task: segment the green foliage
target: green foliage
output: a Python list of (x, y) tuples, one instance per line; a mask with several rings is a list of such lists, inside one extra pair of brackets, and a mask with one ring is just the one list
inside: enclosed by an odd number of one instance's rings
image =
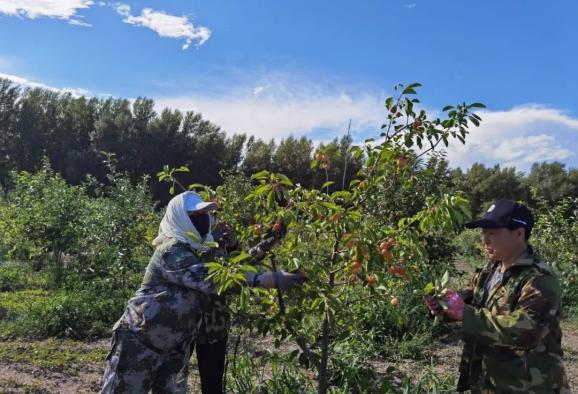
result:
[(0, 210), (2, 217), (0, 228), (9, 257), (16, 261), (0, 267), (0, 289), (18, 294), (17, 290), (51, 286), (54, 290), (44, 298), (25, 303), (26, 309), (8, 309), (6, 314), (9, 318), (1, 324), (3, 334), (41, 338), (53, 336), (83, 338), (107, 334), (114, 322), (123, 311), (126, 301), (137, 286), (152, 251), (151, 241), (156, 235), (159, 218), (145, 180), (134, 185), (126, 174), (117, 172), (113, 156), (109, 155), (108, 185), (100, 184), (93, 178), (81, 186), (70, 186), (46, 164), (42, 170), (33, 174), (23, 172), (14, 174), (15, 189), (9, 193)]
[(516, 200), (529, 201), (529, 192), (524, 181), (523, 174), (510, 167), (501, 168), (499, 164), (491, 168), (479, 163), (475, 163), (465, 174), (459, 169), (453, 171), (452, 175), (454, 184), (458, 189), (463, 191), (470, 197), (471, 209), (474, 215), (479, 215), (495, 200), (501, 198), (506, 198)]
[(423, 371), (417, 378), (415, 382), (412, 382), (411, 377), (406, 377), (401, 391), (400, 392), (404, 394), (416, 394), (423, 393), (440, 394), (445, 393), (449, 394), (455, 392), (456, 381), (454, 376), (446, 373), (441, 373), (430, 366)]
[(28, 305), (21, 315), (15, 318), (8, 334), (21, 337), (38, 338), (56, 337), (78, 339), (92, 338), (107, 335), (115, 321), (122, 314), (126, 301), (131, 292), (120, 292), (112, 293), (108, 292), (106, 297), (102, 296), (102, 287), (95, 286), (69, 291), (50, 292), (45, 298), (36, 300)]
[(135, 278), (145, 267), (152, 252), (151, 242), (156, 237), (160, 214), (154, 210), (154, 204), (145, 179), (134, 185), (125, 174), (117, 172), (115, 166), (110, 165), (109, 186), (98, 184), (92, 178), (88, 184), (97, 197), (89, 199), (86, 209), (87, 213), (82, 219), (79, 234), (79, 248), (70, 265), (75, 279), (82, 283), (103, 278), (109, 288), (132, 288), (136, 286)]
[(227, 378), (227, 391), (234, 393), (261, 393), (265, 394), (270, 393), (288, 394), (299, 393), (311, 393), (312, 385), (304, 371), (300, 371), (297, 365), (293, 362), (274, 353), (269, 353), (256, 358), (255, 355), (243, 353), (233, 358), (229, 366)]
[(37, 270), (49, 265), (53, 276), (54, 282), (58, 287), (64, 279), (64, 261), (65, 255), (74, 253), (78, 246), (77, 241), (77, 234), (81, 219), (84, 214), (83, 207), (87, 201), (82, 188), (68, 185), (61, 176), (52, 171), (48, 162), (45, 162), (43, 168), (35, 174), (25, 172), (13, 173), (14, 190), (9, 194), (7, 204), (2, 211), (4, 224), (1, 229), (5, 239), (4, 243), (10, 245), (8, 252), (8, 257), (13, 259), (31, 261), (33, 266)]
[(553, 264), (559, 275), (563, 294), (563, 305), (573, 314), (578, 314), (578, 199), (574, 198), (561, 199), (558, 204), (553, 206), (542, 200), (540, 204), (541, 208), (535, 219), (535, 229), (530, 240), (539, 256)]
[(463, 229), (453, 240), (453, 244), (456, 249), (456, 257), (458, 261), (462, 261), (472, 267), (477, 268), (483, 267), (487, 263), (487, 259), (484, 256), (484, 249), (481, 236), (481, 231), (478, 229)]
[(0, 229), (9, 260), (29, 262), (34, 270), (46, 269), (51, 275), (55, 286), (73, 286), (75, 281), (85, 281), (103, 277), (109, 278), (111, 288), (125, 287), (130, 276), (144, 267), (152, 249), (150, 243), (156, 231), (158, 216), (154, 211), (154, 205), (145, 181), (134, 185), (126, 175), (117, 172), (115, 166), (110, 163), (109, 185), (98, 184), (93, 177), (84, 186), (69, 186), (46, 162), (43, 169), (34, 174), (26, 172), (13, 173), (14, 189), (9, 193), (1, 211)]
[(0, 266), (0, 292), (9, 292), (27, 289), (48, 288), (49, 279), (45, 272), (37, 273), (33, 272), (29, 267), (21, 264), (9, 264), (5, 263)]
[(533, 164), (529, 173), (525, 180), (528, 188), (533, 189), (536, 199), (546, 201), (552, 204), (557, 203), (566, 198), (571, 197), (578, 198), (578, 169), (566, 169), (564, 164), (557, 162), (544, 162)]
[(19, 322), (26, 314), (32, 304), (43, 300), (50, 295), (49, 291), (42, 289), (25, 289), (27, 290), (0, 292), (0, 338), (4, 337), (13, 336), (16, 328)]

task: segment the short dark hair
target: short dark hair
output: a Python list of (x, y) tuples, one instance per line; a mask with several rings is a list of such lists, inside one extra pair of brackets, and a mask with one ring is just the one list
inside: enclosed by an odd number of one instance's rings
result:
[(528, 241), (531, 235), (531, 229), (528, 228), (524, 226), (511, 225), (507, 227), (509, 230), (513, 231), (519, 228), (523, 228), (525, 230), (524, 234), (526, 242), (527, 241)]

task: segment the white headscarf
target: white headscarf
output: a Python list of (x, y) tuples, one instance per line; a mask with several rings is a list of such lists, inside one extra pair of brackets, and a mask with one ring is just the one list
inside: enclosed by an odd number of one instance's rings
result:
[(203, 239), (191, 221), (185, 208), (186, 204), (187, 195), (192, 194), (197, 198), (199, 197), (193, 192), (187, 191), (180, 194), (171, 199), (167, 207), (163, 218), (160, 223), (158, 236), (153, 240), (152, 245), (156, 247), (160, 245), (169, 239), (173, 238), (188, 244), (194, 249), (201, 251), (208, 251), (207, 247), (203, 245), (206, 242), (214, 241), (210, 231)]

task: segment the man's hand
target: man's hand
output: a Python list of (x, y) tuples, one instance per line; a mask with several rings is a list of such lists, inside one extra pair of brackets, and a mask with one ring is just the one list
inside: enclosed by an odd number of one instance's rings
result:
[(465, 305), (464, 301), (458, 293), (452, 289), (448, 289), (443, 294), (443, 299), (440, 301), (431, 296), (426, 296), (424, 300), (432, 315), (437, 316), (445, 315), (450, 319), (456, 321), (463, 321), (463, 312)]
[(431, 314), (435, 316), (439, 316), (443, 315), (443, 309), (441, 305), (433, 296), (429, 295), (424, 298), (424, 300)]
[(453, 290), (449, 289), (444, 293), (444, 299), (447, 306), (444, 310), (445, 315), (451, 319), (457, 321), (462, 321), (465, 304), (463, 300), (459, 294)]

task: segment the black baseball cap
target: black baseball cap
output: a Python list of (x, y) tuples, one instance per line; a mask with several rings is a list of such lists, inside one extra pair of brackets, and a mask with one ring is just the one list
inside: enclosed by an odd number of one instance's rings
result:
[(465, 228), (504, 228), (515, 229), (523, 226), (526, 230), (527, 238), (530, 234), (534, 225), (534, 221), (533, 216), (529, 209), (524, 205), (511, 200), (503, 199), (499, 199), (493, 204), (482, 218), (465, 223)]

